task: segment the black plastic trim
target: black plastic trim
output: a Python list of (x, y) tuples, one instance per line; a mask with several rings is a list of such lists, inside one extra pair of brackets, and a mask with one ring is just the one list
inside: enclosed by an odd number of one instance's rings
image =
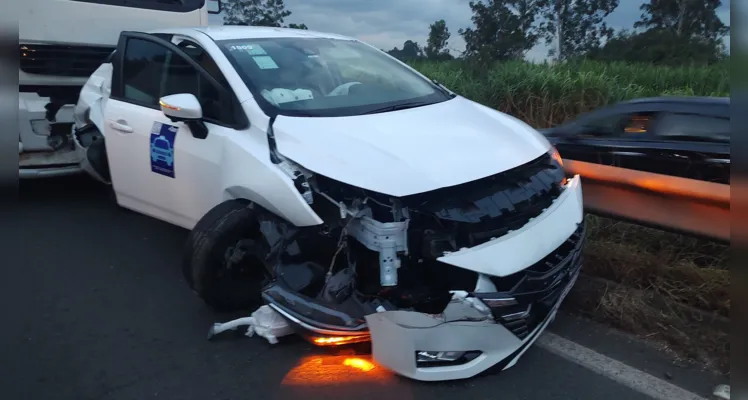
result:
[[(570, 285), (573, 278), (580, 271), (582, 263), (582, 250), (585, 240), (586, 230), (584, 220), (575, 232), (560, 246), (537, 263), (515, 274), (502, 278), (492, 277), (492, 281), (497, 284), (507, 281), (513, 285), (511, 289), (494, 293), (474, 293), (478, 299), (506, 298), (516, 299), (517, 305), (494, 307), (490, 307), (495, 319), (519, 338), (523, 340), (538, 326), (542, 324), (558, 301), (561, 293)], [(503, 319), (503, 315), (525, 312), (529, 306), (529, 313), (525, 317), (513, 319)]]
[(19, 44), (20, 66), (21, 71), (29, 74), (38, 75), (75, 77), (89, 77), (110, 55), (115, 48), (111, 46), (34, 44)]
[(186, 13), (201, 9), (206, 4), (206, 0), (175, 0), (171, 3), (164, 0), (68, 0), (71, 1), (109, 6), (115, 6), (133, 8), (154, 10), (171, 12)]
[(313, 299), (293, 291), (280, 281), (276, 281), (265, 289), (262, 294), (263, 300), (282, 310), (300, 321), (310, 326), (324, 330), (350, 332), (367, 332), (368, 329), (365, 321), (349, 315), (343, 311), (318, 302)]

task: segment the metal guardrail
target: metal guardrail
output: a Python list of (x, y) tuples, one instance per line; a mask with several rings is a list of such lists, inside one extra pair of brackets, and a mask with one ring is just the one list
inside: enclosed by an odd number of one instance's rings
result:
[(730, 242), (730, 186), (726, 185), (614, 167), (564, 159), (564, 166), (569, 174), (578, 174), (582, 176), (585, 207), (588, 212), (630, 221), (662, 229), (723, 242)]

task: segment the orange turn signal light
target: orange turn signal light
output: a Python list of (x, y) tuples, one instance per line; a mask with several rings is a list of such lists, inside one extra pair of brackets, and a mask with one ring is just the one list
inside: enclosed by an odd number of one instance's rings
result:
[(315, 345), (322, 346), (336, 346), (348, 344), (359, 343), (364, 342), (368, 340), (368, 336), (329, 336), (325, 337), (316, 337), (311, 340)]
[(178, 111), (181, 109), (178, 107), (172, 106), (162, 101), (159, 101), (159, 103), (161, 107), (176, 111)]
[(549, 152), (552, 159), (556, 161), (557, 163), (563, 167), (563, 161), (562, 157), (558, 151), (555, 147), (552, 147)]

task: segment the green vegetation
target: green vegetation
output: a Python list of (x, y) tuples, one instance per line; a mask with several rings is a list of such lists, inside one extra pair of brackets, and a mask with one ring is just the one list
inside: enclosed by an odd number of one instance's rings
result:
[(515, 116), (539, 128), (554, 125), (592, 109), (626, 99), (666, 95), (707, 96), (730, 96), (729, 60), (709, 66), (690, 66), (670, 67), (645, 64), (607, 63), (591, 61), (570, 62), (559, 64), (533, 64), (522, 61), (515, 61), (478, 65), (459, 60), (449, 61), (412, 61), (411, 65), (427, 76), (437, 80), (461, 95), (475, 101)]
[(588, 241), (584, 251), (585, 262), (582, 268), (582, 274), (565, 304), (565, 308), (639, 335), (671, 351), (684, 360), (695, 360), (725, 374), (730, 374), (730, 299), (729, 246), (600, 217), (587, 216)]

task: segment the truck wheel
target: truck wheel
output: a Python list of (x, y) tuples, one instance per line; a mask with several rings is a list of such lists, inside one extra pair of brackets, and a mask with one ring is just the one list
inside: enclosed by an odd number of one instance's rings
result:
[(216, 206), (200, 219), (189, 235), (184, 252), (183, 265), (183, 273), (190, 287), (215, 311), (226, 312), (250, 309), (261, 305), (261, 290), (271, 277), (270, 272), (260, 260), (269, 249), (260, 229), (253, 203), (246, 200), (239, 199), (227, 201)]

